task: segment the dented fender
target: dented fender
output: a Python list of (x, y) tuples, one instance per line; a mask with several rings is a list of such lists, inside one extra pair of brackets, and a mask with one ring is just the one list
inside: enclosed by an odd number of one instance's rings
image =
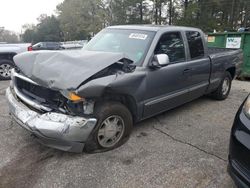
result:
[(76, 93), (81, 96), (86, 98), (91, 97), (101, 97), (105, 92), (123, 94), (130, 95), (134, 98), (138, 100), (142, 99), (143, 95), (138, 94), (145, 89), (146, 85), (146, 75), (144, 71), (138, 71), (136, 70), (132, 73), (117, 73), (117, 74), (99, 78), (90, 81), (80, 87), (76, 90)]
[(79, 96), (88, 97), (100, 97), (103, 93), (105, 89), (109, 88), (110, 84), (117, 78), (117, 75), (112, 75), (104, 77), (95, 79), (88, 82), (82, 86), (78, 89), (77, 88), (76, 92)]

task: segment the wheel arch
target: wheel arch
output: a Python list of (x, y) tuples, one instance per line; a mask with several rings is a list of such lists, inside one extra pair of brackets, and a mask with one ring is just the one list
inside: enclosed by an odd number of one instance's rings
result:
[(234, 78), (236, 74), (236, 68), (234, 67), (229, 67), (231, 68), (227, 68), (226, 71), (230, 73), (232, 79), (234, 79)]
[(7, 53), (0, 53), (0, 61), (3, 60), (8, 60), (13, 61), (14, 56), (18, 54), (17, 53), (11, 52)]
[(111, 93), (107, 92), (105, 93), (95, 102), (100, 103), (110, 101), (114, 102), (118, 102), (122, 104), (127, 107), (131, 114), (134, 122), (137, 121), (138, 113), (136, 102), (136, 101), (133, 96), (125, 94), (115, 93)]

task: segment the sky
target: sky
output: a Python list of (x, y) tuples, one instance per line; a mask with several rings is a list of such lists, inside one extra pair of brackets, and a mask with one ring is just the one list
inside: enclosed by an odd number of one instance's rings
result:
[(0, 0), (0, 27), (4, 27), (5, 29), (13, 31), (19, 33), (21, 33), (22, 25), (27, 24), (37, 23), (37, 19), (40, 15), (45, 13), (46, 14), (50, 15), (54, 13), (55, 13), (56, 7), (59, 3), (63, 2), (63, 0)]

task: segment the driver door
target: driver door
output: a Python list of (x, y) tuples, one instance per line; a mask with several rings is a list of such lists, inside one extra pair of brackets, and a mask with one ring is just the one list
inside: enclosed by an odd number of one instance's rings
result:
[(189, 74), (188, 67), (188, 63), (186, 60), (186, 53), (185, 46), (183, 41), (182, 32), (169, 32), (162, 35), (158, 43), (154, 52), (154, 55), (161, 54), (166, 54), (169, 56), (170, 64), (166, 66), (157, 69), (153, 69), (149, 68), (147, 78), (147, 93), (145, 93), (144, 113), (144, 117), (146, 118), (175, 107), (189, 101), (189, 89), (190, 85), (188, 80)]

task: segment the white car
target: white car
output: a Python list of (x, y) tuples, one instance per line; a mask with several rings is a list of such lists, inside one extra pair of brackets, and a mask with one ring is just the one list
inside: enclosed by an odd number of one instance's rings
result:
[(10, 76), (11, 70), (14, 66), (13, 58), (14, 56), (23, 52), (31, 50), (31, 44), (29, 43), (11, 44), (0, 43), (0, 80), (6, 80), (10, 79)]

